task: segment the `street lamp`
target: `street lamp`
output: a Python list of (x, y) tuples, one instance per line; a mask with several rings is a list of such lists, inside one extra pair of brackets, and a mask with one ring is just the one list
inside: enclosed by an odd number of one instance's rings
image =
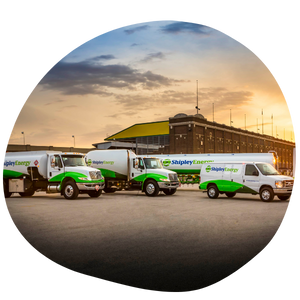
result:
[(23, 142), (25, 146), (25, 133), (23, 132), (20, 133), (23, 135)]
[(74, 139), (74, 149), (75, 147), (75, 136), (73, 134), (72, 136)]

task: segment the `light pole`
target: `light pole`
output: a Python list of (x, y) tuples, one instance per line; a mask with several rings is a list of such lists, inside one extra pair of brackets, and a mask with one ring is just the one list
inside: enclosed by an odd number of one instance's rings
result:
[(74, 139), (74, 149), (75, 147), (75, 136), (73, 134), (72, 136)]
[(20, 133), (23, 135), (23, 142), (25, 146), (25, 133), (23, 132)]

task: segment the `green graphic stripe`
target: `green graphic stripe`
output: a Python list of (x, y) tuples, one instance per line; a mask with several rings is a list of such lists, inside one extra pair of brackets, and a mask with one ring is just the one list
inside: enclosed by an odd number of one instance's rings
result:
[(120, 173), (105, 169), (99, 168), (98, 168), (101, 172), (104, 177), (107, 178), (115, 178), (125, 180), (127, 179), (127, 176)]
[(74, 182), (81, 183), (87, 183), (85, 182), (92, 183), (97, 183), (104, 182), (103, 178), (102, 180), (80, 180), (79, 177), (83, 178), (87, 178), (87, 175), (81, 173), (73, 172), (64, 172), (55, 176), (50, 179), (49, 178), (49, 182), (60, 182), (66, 177), (70, 177), (76, 181)]
[(149, 178), (153, 179), (158, 182), (161, 182), (160, 178), (161, 179), (168, 179), (168, 177), (166, 177), (166, 176), (154, 173), (146, 173), (148, 174), (144, 174), (134, 177), (133, 179), (136, 181), (143, 182), (147, 179)]
[(257, 192), (246, 186), (238, 183), (226, 180), (213, 180), (211, 181), (207, 181), (200, 184), (199, 189), (207, 189), (208, 184), (213, 183), (217, 185), (217, 187), (220, 191), (229, 192), (248, 193), (257, 193)]
[(23, 176), (21, 175), (26, 175), (23, 173), (10, 170), (3, 170), (3, 178), (17, 178)]

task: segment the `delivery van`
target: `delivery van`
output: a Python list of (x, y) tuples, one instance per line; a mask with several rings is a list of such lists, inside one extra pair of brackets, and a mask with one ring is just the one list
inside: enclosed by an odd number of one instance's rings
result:
[(217, 198), (220, 194), (224, 194), (228, 197), (234, 197), (238, 193), (249, 193), (254, 195), (259, 194), (262, 201), (268, 202), (273, 200), (275, 195), (281, 200), (288, 200), (292, 192), (294, 181), (292, 177), (282, 175), (270, 164), (263, 162), (226, 162), (220, 163), (208, 163), (203, 165), (201, 173), (199, 189), (206, 191), (209, 198)]

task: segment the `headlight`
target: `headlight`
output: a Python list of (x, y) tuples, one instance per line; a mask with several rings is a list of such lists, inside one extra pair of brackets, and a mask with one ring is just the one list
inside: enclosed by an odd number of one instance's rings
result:
[(85, 181), (84, 180), (88, 181), (90, 179), (87, 177), (82, 177), (77, 179), (81, 180)]
[(277, 188), (283, 188), (284, 186), (284, 182), (282, 181), (276, 181), (275, 184)]
[(160, 182), (161, 181), (169, 182), (169, 179), (160, 178)]

